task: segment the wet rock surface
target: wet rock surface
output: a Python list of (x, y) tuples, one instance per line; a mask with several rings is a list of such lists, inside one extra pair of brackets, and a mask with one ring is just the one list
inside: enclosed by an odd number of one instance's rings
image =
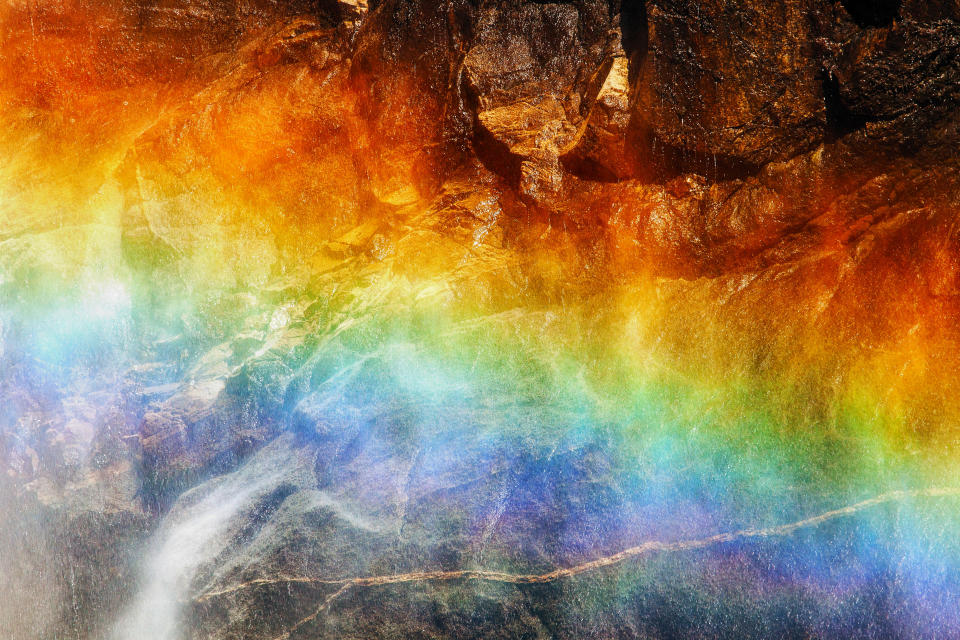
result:
[(816, 55), (815, 2), (785, 2), (773, 7), (766, 3), (684, 2), (648, 2), (648, 47), (639, 76), (639, 117), (649, 127), (653, 139), (683, 155), (685, 151), (705, 157), (720, 157), (728, 162), (755, 166), (774, 160), (782, 160), (816, 145), (822, 136), (827, 117), (819, 80), (822, 66)]
[[(118, 141), (89, 143), (98, 153), (65, 205), (73, 240), (104, 233), (111, 241), (61, 252), (64, 225), (19, 178), (0, 217), (0, 505), (10, 517), (0, 530), (0, 584), (12, 596), (0, 606), (0, 636), (107, 638), (143, 589), (143, 554), (176, 532), (209, 496), (238, 499), (183, 577), (182, 635), (191, 638), (404, 637), (457, 638), (767, 637), (902, 637), (957, 633), (952, 618), (927, 628), (923, 598), (887, 563), (897, 544), (868, 545), (876, 532), (855, 518), (830, 528), (819, 572), (795, 567), (822, 550), (812, 540), (767, 539), (721, 555), (707, 549), (543, 584), (420, 579), (366, 586), (345, 583), (354, 578), (463, 570), (539, 576), (653, 540), (696, 539), (825, 510), (860, 487), (824, 490), (817, 478), (841, 471), (803, 468), (779, 486), (792, 500), (741, 479), (760, 453), (733, 455), (719, 441), (697, 441), (698, 415), (736, 422), (722, 405), (740, 389), (688, 401), (670, 384), (709, 375), (760, 389), (745, 404), (794, 384), (810, 402), (773, 404), (789, 443), (806, 442), (794, 429), (842, 430), (838, 389), (847, 383), (909, 417), (900, 446), (952, 449), (958, 404), (950, 391), (958, 368), (960, 155), (960, 12), (955, 3), (685, 0), (540, 2), (341, 1), (317, 3), (121, 3), (104, 8), (102, 51), (114, 52), (118, 73), (82, 67), (94, 120), (126, 89), (162, 74), (162, 92), (144, 88), (148, 114), (119, 123)], [(43, 79), (28, 86), (10, 81), (15, 123), (78, 110)], [(656, 390), (618, 414), (629, 348), (656, 355)], [(113, 266), (134, 293), (120, 302), (111, 288), (69, 308), (71, 278), (92, 263), (100, 272)], [(45, 4), (34, 16), (14, 7), (3, 16), (20, 37), (38, 20), (48, 37), (80, 37), (63, 12)], [(655, 429), (682, 422), (684, 436), (643, 457), (631, 448), (637, 422)], [(729, 506), (706, 513), (715, 474), (764, 509)], [(732, 592), (716, 575), (732, 576), (755, 589), (735, 618), (724, 606)], [(828, 433), (823, 444), (867, 459), (857, 435)], [(685, 460), (713, 447), (720, 452), (701, 468)], [(946, 564), (935, 586), (955, 595)], [(584, 379), (616, 389), (601, 399)]]

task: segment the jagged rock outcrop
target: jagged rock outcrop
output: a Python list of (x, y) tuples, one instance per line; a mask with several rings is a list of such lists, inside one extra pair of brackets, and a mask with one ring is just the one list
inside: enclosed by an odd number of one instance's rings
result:
[(475, 35), (463, 60), (465, 80), (475, 107), (480, 135), (489, 137), (493, 146), (502, 146), (510, 157), (505, 160), (518, 179), (520, 192), (534, 201), (546, 199), (561, 190), (562, 174), (559, 159), (574, 144), (583, 116), (583, 102), (593, 97), (586, 95), (588, 82), (611, 45), (612, 18), (609, 7), (601, 2), (543, 4), (530, 2), (502, 5), (491, 3), (481, 8), (476, 19)]

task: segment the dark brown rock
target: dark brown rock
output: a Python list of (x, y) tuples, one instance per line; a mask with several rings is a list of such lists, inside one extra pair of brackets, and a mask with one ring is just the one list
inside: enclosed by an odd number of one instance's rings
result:
[(575, 140), (568, 148), (564, 160), (570, 164), (573, 170), (588, 177), (603, 179), (613, 179), (635, 176), (638, 170), (638, 144), (631, 127), (633, 120), (628, 58), (619, 51), (605, 62), (598, 70), (591, 84), (597, 87), (596, 91), (587, 93), (586, 113)]
[(759, 165), (774, 160), (787, 158), (814, 146), (822, 137), (827, 118), (821, 88), (821, 66), (814, 45), (816, 35), (809, 11), (816, 4), (808, 0), (792, 0), (774, 4), (750, 0), (693, 2), (689, 0), (654, 0), (648, 2), (649, 46), (639, 78), (638, 116), (657, 143), (677, 150), (681, 164), (700, 158), (703, 165), (707, 158)]
[[(896, 23), (887, 28), (870, 28), (858, 33), (843, 45), (841, 52), (830, 68), (830, 72), (837, 82), (840, 104), (849, 115), (863, 121), (886, 121), (904, 118), (907, 133), (946, 115), (956, 109), (960, 92), (960, 23), (945, 18), (920, 23), (911, 19)], [(905, 122), (914, 117), (922, 118), (922, 122)]]
[(611, 18), (607, 9), (596, 2), (546, 4), (532, 3), (488, 4), (479, 14), (471, 47), (463, 61), (466, 82), (474, 105), (481, 136), (488, 136), (509, 158), (491, 159), (518, 179), (521, 193), (534, 202), (550, 200), (562, 187), (562, 172), (558, 159), (572, 148), (583, 126), (584, 116), (594, 106), (584, 107), (590, 82), (611, 44)]

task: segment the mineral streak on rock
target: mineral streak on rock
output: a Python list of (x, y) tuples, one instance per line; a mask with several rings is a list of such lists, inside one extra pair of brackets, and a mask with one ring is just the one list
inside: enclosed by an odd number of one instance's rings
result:
[(960, 3), (947, 1), (491, 0), (106, 0), (101, 2), (21, 0), (0, 9), (0, 637), (141, 640), (264, 638), (960, 638), (960, 513), (957, 508), (960, 329)]

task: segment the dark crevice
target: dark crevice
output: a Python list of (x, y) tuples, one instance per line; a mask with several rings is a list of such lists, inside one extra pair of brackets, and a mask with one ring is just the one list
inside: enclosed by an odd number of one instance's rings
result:
[(844, 104), (840, 95), (839, 83), (834, 75), (824, 70), (822, 78), (822, 87), (826, 116), (826, 128), (825, 137), (828, 142), (834, 141), (848, 134), (861, 129), (871, 120), (867, 117), (854, 113)]
[(627, 57), (629, 66), (629, 75), (631, 82), (636, 78), (648, 48), (648, 20), (645, 0), (623, 0), (620, 15), (620, 23), (622, 46)]
[(566, 171), (579, 179), (598, 182), (614, 182), (618, 181), (618, 177), (613, 171), (594, 161), (580, 157), (565, 156), (561, 160)]
[(516, 185), (520, 183), (522, 173), (521, 158), (515, 154), (511, 153), (506, 144), (496, 138), (481, 126), (479, 122), (475, 122), (474, 133), (472, 140), (472, 149), (479, 160), (489, 170), (501, 176), (512, 184)]
[(888, 26), (898, 19), (901, 6), (901, 0), (842, 0), (843, 6), (857, 25), (862, 28), (875, 27), (884, 27)]

